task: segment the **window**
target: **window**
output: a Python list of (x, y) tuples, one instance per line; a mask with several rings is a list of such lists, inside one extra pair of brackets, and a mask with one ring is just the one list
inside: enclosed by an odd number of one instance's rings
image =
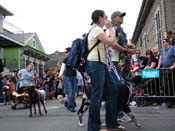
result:
[(32, 47), (35, 48), (36, 48), (36, 40), (34, 38), (32, 41)]
[(155, 18), (156, 34), (157, 42), (159, 48), (161, 48), (161, 23), (160, 18), (161, 20), (160, 16), (160, 12), (159, 5), (156, 11), (154, 16)]
[(142, 42), (143, 46), (142, 44), (143, 48), (144, 54), (147, 48), (147, 35), (146, 31), (143, 35), (142, 39), (143, 43)]

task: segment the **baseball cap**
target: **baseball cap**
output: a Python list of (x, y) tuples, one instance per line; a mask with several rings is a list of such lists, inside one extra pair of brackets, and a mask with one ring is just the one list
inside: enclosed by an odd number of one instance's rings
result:
[(117, 16), (125, 16), (127, 14), (124, 12), (116, 11), (112, 13), (111, 18), (112, 19), (116, 17)]

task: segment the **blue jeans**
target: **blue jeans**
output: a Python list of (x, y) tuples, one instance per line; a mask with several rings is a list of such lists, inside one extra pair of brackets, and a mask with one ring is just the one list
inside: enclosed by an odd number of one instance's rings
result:
[(91, 79), (91, 94), (89, 111), (88, 124), (88, 131), (99, 131), (101, 128), (100, 111), (102, 98), (104, 90), (107, 94), (106, 107), (106, 127), (109, 128), (114, 128), (119, 125), (117, 122), (117, 117), (116, 113), (117, 107), (117, 91), (114, 85), (114, 83), (113, 79), (108, 71), (106, 64), (100, 63), (102, 62), (88, 61), (87, 64), (87, 71)]
[(69, 111), (75, 111), (76, 104), (75, 101), (75, 94), (77, 87), (77, 81), (76, 77), (72, 76), (64, 76), (64, 86), (66, 93), (68, 96), (68, 100), (69, 100), (67, 108)]
[(48, 96), (49, 88), (49, 84), (45, 84), (44, 87), (45, 92), (46, 96), (45, 99), (48, 100)]

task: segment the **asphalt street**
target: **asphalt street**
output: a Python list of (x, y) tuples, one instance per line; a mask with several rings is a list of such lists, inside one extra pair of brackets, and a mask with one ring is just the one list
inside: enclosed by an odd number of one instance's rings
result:
[[(63, 105), (62, 105), (56, 100), (51, 100), (46, 103), (47, 111), (48, 109), (48, 114), (44, 114), (44, 112), (42, 109), (43, 115), (44, 116), (39, 116), (38, 114), (32, 117), (29, 117), (29, 109), (19, 109), (21, 108), (19, 107), (23, 105), (19, 105), (18, 109), (14, 110), (12, 110), (10, 105), (6, 105), (0, 104), (0, 131), (87, 131), (87, 121), (88, 111), (85, 115), (84, 120), (85, 126), (83, 127), (79, 127), (78, 122), (78, 118), (76, 113), (72, 113), (66, 110)], [(125, 126), (127, 131), (137, 131), (135, 130), (142, 131), (174, 131), (175, 125), (175, 109), (168, 109), (164, 107), (155, 106), (153, 107), (133, 107), (132, 110), (136, 116), (136, 117), (138, 121), (142, 126), (142, 127), (138, 129), (133, 123), (126, 123), (122, 122), (121, 124)], [(105, 112), (103, 110), (101, 114), (102, 121), (104, 121), (104, 116)], [(78, 106), (80, 102), (78, 99)]]

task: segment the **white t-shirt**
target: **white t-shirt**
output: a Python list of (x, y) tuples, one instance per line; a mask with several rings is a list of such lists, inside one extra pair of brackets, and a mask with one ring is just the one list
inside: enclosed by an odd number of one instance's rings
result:
[[(113, 48), (109, 46), (110, 54), (112, 62), (113, 61), (118, 62), (119, 60), (119, 51), (114, 49)], [(106, 30), (106, 33), (109, 37), (109, 32), (110, 31)], [(115, 35), (115, 30), (113, 28), (114, 33)]]
[(77, 77), (76, 75), (77, 81), (77, 85), (79, 86), (83, 86), (84, 85), (83, 80), (83, 78), (80, 72), (76, 70)]
[[(87, 60), (90, 61), (99, 61), (98, 55), (98, 51), (99, 49), (100, 57), (101, 62), (105, 63), (106, 65), (107, 61), (105, 53), (105, 45), (104, 43), (100, 41), (100, 42), (89, 54)], [(99, 40), (96, 38), (99, 34), (104, 33), (103, 29), (99, 26), (98, 25), (94, 25), (94, 26), (90, 32), (88, 38), (88, 48), (91, 49), (94, 44)]]

